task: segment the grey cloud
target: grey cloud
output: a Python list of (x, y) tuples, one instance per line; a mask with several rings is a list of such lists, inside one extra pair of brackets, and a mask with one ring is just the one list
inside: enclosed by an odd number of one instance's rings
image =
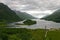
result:
[[(19, 1), (23, 3), (21, 4), (29, 4), (32, 9), (34, 9), (33, 5), (34, 7), (35, 5), (35, 9), (39, 9), (44, 10), (48, 9), (52, 10), (60, 8), (60, 4), (59, 6), (60, 2), (60, 0), (21, 0)], [(25, 8), (31, 9), (29, 7), (29, 6)]]
[[(59, 9), (60, 7), (60, 0), (1, 0), (2, 2), (10, 6), (13, 5), (12, 3), (20, 5), (20, 4), (23, 5), (29, 5), (25, 7), (23, 7), (25, 8), (20, 10), (45, 10), (49, 9), (50, 10)], [(16, 2), (18, 3), (15, 3)], [(13, 7), (14, 9), (14, 6)]]

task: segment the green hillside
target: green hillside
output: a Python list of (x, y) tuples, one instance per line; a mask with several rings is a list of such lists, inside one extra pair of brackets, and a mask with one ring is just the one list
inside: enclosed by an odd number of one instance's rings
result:
[(16, 11), (15, 9), (16, 14), (23, 20), (28, 19), (36, 19), (36, 18), (29, 14), (24, 12)]
[(52, 14), (42, 18), (43, 19), (56, 22), (60, 22), (60, 9), (58, 10), (57, 10)]
[(4, 29), (0, 29), (0, 40), (60, 40), (60, 30), (52, 30), (48, 31), (46, 39), (45, 36), (45, 30), (43, 29), (31, 29), (19, 28), (6, 28)]
[(12, 22), (20, 21), (21, 20), (16, 14), (13, 10), (12, 10), (6, 5), (2, 3), (0, 3), (0, 22), (9, 22), (7, 23)]

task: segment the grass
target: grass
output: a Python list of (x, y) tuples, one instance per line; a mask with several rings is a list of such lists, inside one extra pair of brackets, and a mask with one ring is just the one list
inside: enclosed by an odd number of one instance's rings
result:
[[(4, 29), (0, 29), (0, 40), (45, 40), (44, 36), (45, 34), (45, 30), (43, 29), (31, 29), (19, 28), (2, 28)], [(48, 31), (48, 33), (46, 39), (47, 40), (60, 40), (60, 30), (55, 30), (53, 31)]]
[(49, 31), (47, 35), (47, 37), (51, 40), (60, 40), (60, 30), (56, 30), (54, 31)]

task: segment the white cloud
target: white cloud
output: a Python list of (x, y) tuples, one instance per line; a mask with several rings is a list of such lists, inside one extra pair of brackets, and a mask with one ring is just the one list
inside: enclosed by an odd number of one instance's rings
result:
[(41, 11), (34, 10), (36, 11), (30, 10), (32, 11), (24, 11), (22, 12), (26, 12), (36, 17), (40, 18), (44, 16), (52, 14), (54, 11), (53, 9), (53, 11), (51, 10), (42, 11), (40, 10)]

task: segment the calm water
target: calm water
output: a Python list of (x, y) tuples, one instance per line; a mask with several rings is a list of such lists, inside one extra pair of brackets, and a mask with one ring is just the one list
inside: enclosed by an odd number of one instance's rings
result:
[(30, 26), (24, 25), (13, 25), (15, 26), (10, 28), (23, 28), (34, 29), (43, 28), (44, 29), (46, 25), (47, 29), (52, 28), (60, 28), (60, 23), (56, 23), (51, 21), (47, 21), (43, 20), (35, 19), (37, 22), (37, 24), (31, 25)]

